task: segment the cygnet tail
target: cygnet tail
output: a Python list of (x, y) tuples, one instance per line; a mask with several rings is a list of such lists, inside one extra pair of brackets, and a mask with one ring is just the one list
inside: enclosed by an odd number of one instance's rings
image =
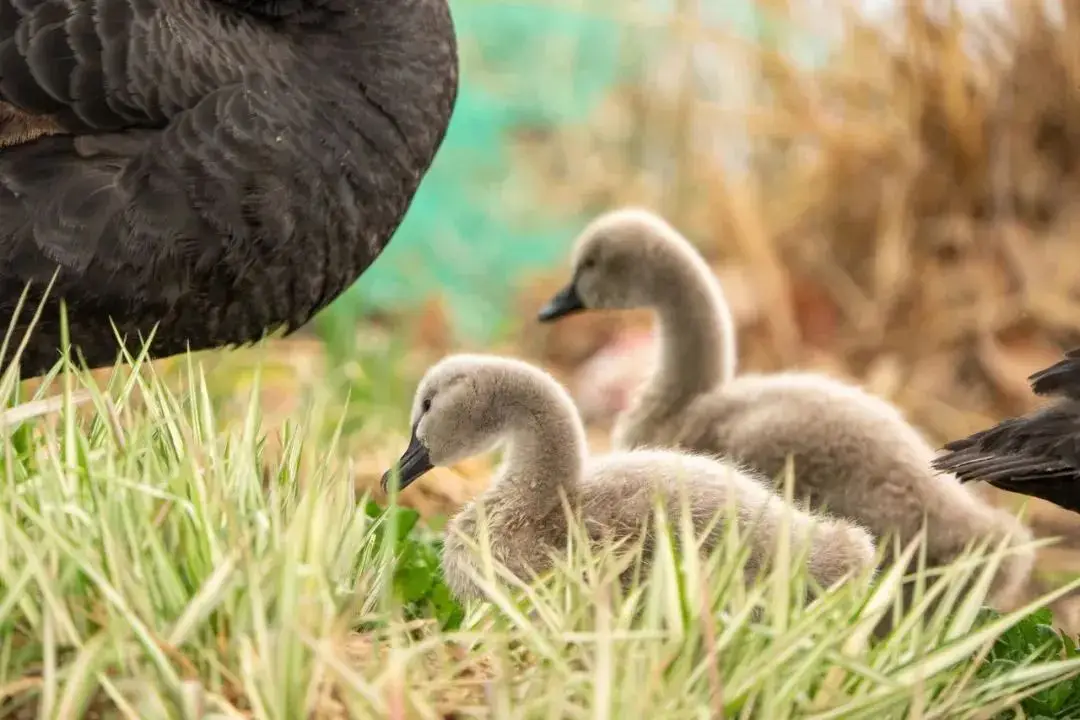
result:
[(830, 587), (843, 580), (852, 578), (874, 567), (876, 563), (876, 548), (872, 535), (862, 527), (845, 520), (816, 516), (808, 562), (808, 571), (822, 587)]

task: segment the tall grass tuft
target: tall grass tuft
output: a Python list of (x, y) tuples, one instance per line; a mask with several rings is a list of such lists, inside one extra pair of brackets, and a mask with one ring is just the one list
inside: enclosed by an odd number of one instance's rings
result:
[[(274, 453), (266, 445), (255, 391), (242, 423), (220, 424), (200, 364), (187, 358), (179, 387), (171, 387), (141, 357), (128, 358), (133, 368), (101, 386), (65, 359), (54, 377), (60, 393), (13, 405), (15, 385), (7, 383), (0, 499), (0, 711), (12, 717), (251, 718), (502, 717), (804, 717), (988, 717), (1080, 671), (1080, 658), (1046, 656), (1045, 647), (1027, 648), (1005, 665), (982, 662), (1003, 635), (1043, 603), (989, 618), (980, 611), (996, 550), (983, 548), (927, 581), (925, 598), (880, 641), (870, 631), (893, 604), (901, 582), (898, 570), (824, 590), (813, 589), (794, 548), (781, 549), (773, 566), (748, 586), (741, 581), (745, 550), (736, 533), (710, 558), (676, 551), (691, 541), (687, 528), (663, 518), (654, 559), (627, 588), (618, 579), (636, 554), (593, 551), (577, 533), (551, 573), (530, 583), (508, 577), (480, 542), (477, 581), (487, 588), (487, 601), (461, 608), (440, 583), (439, 544), (396, 504), (384, 510), (355, 497), (347, 463), (332, 459), (341, 433), (312, 432), (327, 425), (317, 405), (287, 425)], [(1080, 587), (1080, 579), (1053, 593), (1055, 597)]]

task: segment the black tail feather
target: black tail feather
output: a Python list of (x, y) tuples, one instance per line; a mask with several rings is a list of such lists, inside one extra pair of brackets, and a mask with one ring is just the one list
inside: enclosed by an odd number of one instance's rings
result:
[(1063, 359), (1051, 366), (1029, 376), (1028, 380), (1034, 393), (1041, 396), (1052, 395), (1062, 395), (1075, 399), (1080, 399), (1080, 346), (1066, 352)]

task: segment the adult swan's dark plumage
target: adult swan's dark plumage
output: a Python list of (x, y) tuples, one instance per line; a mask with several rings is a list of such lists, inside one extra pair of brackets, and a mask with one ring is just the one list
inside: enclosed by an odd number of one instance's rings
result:
[(59, 298), (66, 300), (71, 339), (91, 367), (112, 364), (118, 349), (110, 317), (132, 349), (160, 322), (152, 351), (155, 356), (249, 342), (278, 327), (296, 328), (334, 298), (368, 267), (397, 228), (444, 135), (457, 94), (458, 56), (446, 0), (0, 0), (0, 101), (65, 132), (0, 148), (0, 333), (4, 330), (29, 280), (34, 283), (17, 338), (58, 266), (60, 271), (43, 314), (20, 362), (22, 378), (44, 373), (59, 357)]
[(1029, 381), (1035, 394), (1061, 396), (1057, 402), (1024, 416), (1007, 419), (993, 427), (944, 445), (948, 452), (934, 461), (938, 469), (955, 473), (961, 481), (984, 480), (1002, 489), (1043, 499), (1080, 514), (1080, 347), (1066, 353), (1063, 360), (1030, 376)]

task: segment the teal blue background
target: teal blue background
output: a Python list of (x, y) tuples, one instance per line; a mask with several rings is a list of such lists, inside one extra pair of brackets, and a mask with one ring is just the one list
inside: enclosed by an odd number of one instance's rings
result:
[[(505, 207), (504, 197), (529, 198), (528, 173), (516, 172), (508, 153), (510, 134), (519, 127), (542, 128), (583, 122), (616, 83), (636, 69), (619, 60), (627, 56), (640, 58), (650, 42), (663, 40), (664, 28), (623, 25), (611, 17), (618, 7), (630, 8), (635, 0), (612, 0), (608, 13), (588, 13), (539, 2), (496, 2), (492, 0), (450, 0), (463, 61), (459, 99), (444, 143), (392, 242), (368, 272), (327, 310), (324, 322), (351, 322), (364, 310), (416, 304), (437, 290), (449, 304), (453, 323), (459, 335), (476, 339), (490, 336), (508, 316), (510, 294), (522, 274), (560, 264), (582, 220), (552, 208), (537, 208), (527, 220), (515, 219)], [(706, 0), (706, 19), (745, 34), (761, 33), (761, 23), (750, 0)], [(650, 2), (652, 12), (671, 11), (670, 2)]]

